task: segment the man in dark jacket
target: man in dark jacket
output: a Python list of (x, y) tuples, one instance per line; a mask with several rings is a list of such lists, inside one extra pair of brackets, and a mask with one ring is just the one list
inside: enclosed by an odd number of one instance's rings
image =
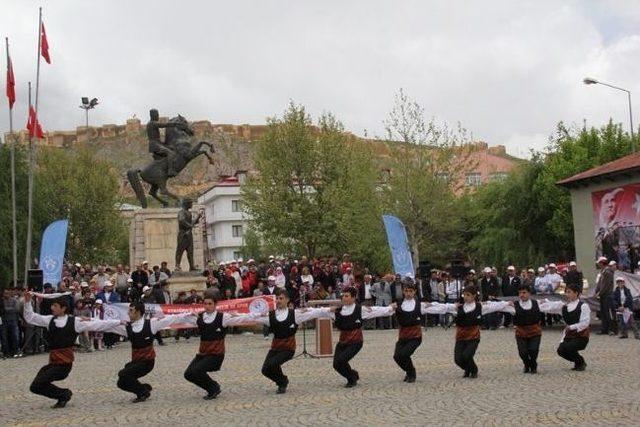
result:
[[(514, 266), (508, 266), (507, 271), (507, 275), (503, 278), (502, 283), (502, 295), (506, 297), (514, 297), (518, 295), (518, 290), (521, 284), (521, 278), (516, 274), (516, 270)], [(504, 313), (504, 326), (508, 328), (511, 324), (512, 319), (512, 315), (508, 313)]]
[[(640, 334), (639, 332), (633, 316), (633, 300), (630, 290), (625, 285), (625, 277), (619, 277), (615, 280), (617, 286), (612, 295), (613, 307), (617, 315), (620, 328), (620, 337), (618, 338), (624, 339), (628, 338), (628, 330), (630, 327), (633, 331), (636, 339), (640, 339)], [(625, 323), (625, 317), (627, 317), (627, 321)]]
[(567, 272), (563, 280), (566, 285), (575, 284), (579, 286), (583, 286), (583, 276), (582, 272), (578, 271), (577, 265), (575, 261), (571, 261)]
[[(486, 267), (483, 271), (483, 276), (480, 281), (481, 295), (481, 299), (483, 302), (496, 299), (500, 293), (500, 288), (497, 277), (492, 274), (492, 270), (490, 267)], [(484, 328), (494, 330), (497, 328), (500, 317), (500, 313), (490, 313), (484, 316), (483, 315)]]
[(598, 266), (601, 270), (596, 284), (595, 295), (600, 303), (601, 330), (597, 333), (600, 335), (607, 335), (611, 330), (615, 329), (615, 324), (612, 325), (611, 311), (612, 305), (611, 295), (614, 287), (614, 272), (608, 265), (607, 258), (601, 256), (598, 260)]

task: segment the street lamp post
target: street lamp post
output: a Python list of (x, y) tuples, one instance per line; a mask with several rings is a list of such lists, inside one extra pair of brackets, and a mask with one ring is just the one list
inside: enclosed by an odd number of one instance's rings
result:
[(78, 107), (85, 110), (85, 126), (88, 127), (88, 114), (89, 110), (95, 108), (98, 104), (98, 99), (96, 98), (91, 99), (90, 101), (88, 97), (82, 97), (81, 99), (82, 103), (83, 104)]
[(622, 91), (627, 93), (628, 97), (629, 115), (631, 135), (631, 147), (632, 153), (635, 153), (635, 142), (633, 120), (632, 111), (631, 92), (628, 90), (608, 83), (597, 80), (593, 78), (587, 77), (583, 79), (583, 83), (587, 85), (595, 84), (599, 84), (618, 90)]

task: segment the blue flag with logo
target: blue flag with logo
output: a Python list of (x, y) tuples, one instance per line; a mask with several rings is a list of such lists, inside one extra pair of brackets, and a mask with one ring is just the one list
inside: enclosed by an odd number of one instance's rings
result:
[(66, 241), (68, 226), (68, 219), (52, 222), (45, 230), (43, 235), (41, 244), (39, 265), (43, 272), (43, 283), (51, 283), (56, 289), (58, 284), (61, 280), (62, 268), (65, 253)]
[(409, 276), (414, 278), (414, 271), (411, 252), (409, 248), (405, 226), (397, 217), (389, 215), (382, 215), (383, 221), (386, 231), (388, 242), (392, 256), (394, 272), (404, 277)]

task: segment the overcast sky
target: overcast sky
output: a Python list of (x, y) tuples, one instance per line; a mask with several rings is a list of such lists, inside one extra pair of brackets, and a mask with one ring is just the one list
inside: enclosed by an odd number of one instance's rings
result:
[[(355, 134), (383, 135), (383, 121), (392, 105), (394, 94), (402, 87), (425, 108), (427, 116), (450, 123), (460, 122), (478, 139), (505, 145), (511, 154), (524, 156), (530, 148), (543, 148), (558, 121), (599, 126), (610, 117), (628, 127), (628, 111), (625, 94), (602, 86), (585, 86), (581, 82), (586, 75), (617, 84), (640, 94), (640, 2), (632, 1), (361, 1), (149, 1), (135, 0), (37, 2), (28, 0), (0, 0), (0, 34), (9, 37), (17, 84), (16, 127), (23, 127), (26, 119), (27, 80), (35, 80), (38, 6), (42, 5), (53, 64), (41, 66), (40, 119), (45, 130), (68, 130), (84, 123), (83, 111), (78, 108), (81, 96), (98, 97), (101, 103), (90, 115), (91, 124), (122, 123), (135, 114), (145, 121), (152, 106), (168, 117), (180, 113), (190, 120), (206, 119), (216, 123), (264, 123), (266, 117), (281, 114), (290, 99), (305, 105), (315, 119), (322, 111), (331, 111)], [(5, 96), (1, 98), (0, 131), (9, 130)], [(637, 109), (640, 113), (640, 96), (636, 97)]]

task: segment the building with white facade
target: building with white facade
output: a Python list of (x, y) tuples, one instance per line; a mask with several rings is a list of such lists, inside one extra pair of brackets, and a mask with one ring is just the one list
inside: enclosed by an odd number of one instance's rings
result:
[(240, 170), (233, 176), (220, 176), (218, 182), (198, 198), (198, 203), (205, 206), (205, 214), (206, 226), (205, 230), (207, 243), (206, 256), (208, 260), (217, 262), (233, 260), (240, 257), (240, 251), (243, 244), (243, 236), (247, 226), (247, 216), (243, 213), (240, 186), (246, 176), (246, 172)]

